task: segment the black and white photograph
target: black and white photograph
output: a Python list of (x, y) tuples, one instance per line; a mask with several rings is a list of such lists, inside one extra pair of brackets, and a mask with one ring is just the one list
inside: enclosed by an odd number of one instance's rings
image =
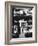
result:
[(32, 28), (32, 13), (33, 7), (28, 7), (22, 8), (18, 7), (20, 8), (14, 8), (16, 7), (12, 8), (12, 18), (13, 16), (12, 21), (12, 25), (13, 23), (12, 28), (12, 37), (15, 38), (28, 38), (32, 37), (32, 30), (31, 32)]

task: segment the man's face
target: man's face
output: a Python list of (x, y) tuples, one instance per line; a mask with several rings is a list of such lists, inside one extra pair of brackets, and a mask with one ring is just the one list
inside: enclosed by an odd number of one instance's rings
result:
[(27, 28), (28, 24), (27, 25), (27, 20), (26, 22), (22, 22), (21, 25), (22, 28)]

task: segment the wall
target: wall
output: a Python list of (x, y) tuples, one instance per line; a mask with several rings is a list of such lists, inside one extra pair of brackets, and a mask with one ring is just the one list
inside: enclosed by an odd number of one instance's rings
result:
[[(4, 42), (5, 43), (5, 1), (7, 1), (7, 0), (0, 0), (0, 46), (5, 46)], [(38, 0), (11, 0), (11, 1), (16, 1), (16, 2), (30, 2), (30, 3), (37, 3), (38, 4)], [(38, 44), (35, 43), (32, 43), (32, 44), (21, 44), (21, 45), (13, 45), (13, 46), (38, 46)], [(38, 30), (38, 22), (37, 22), (37, 30)], [(37, 21), (38, 21), (38, 15), (37, 15)], [(37, 10), (38, 11), (38, 9)], [(37, 32), (38, 33), (38, 31)], [(9, 1), (9, 0), (8, 0)], [(38, 13), (37, 14), (38, 14)]]

